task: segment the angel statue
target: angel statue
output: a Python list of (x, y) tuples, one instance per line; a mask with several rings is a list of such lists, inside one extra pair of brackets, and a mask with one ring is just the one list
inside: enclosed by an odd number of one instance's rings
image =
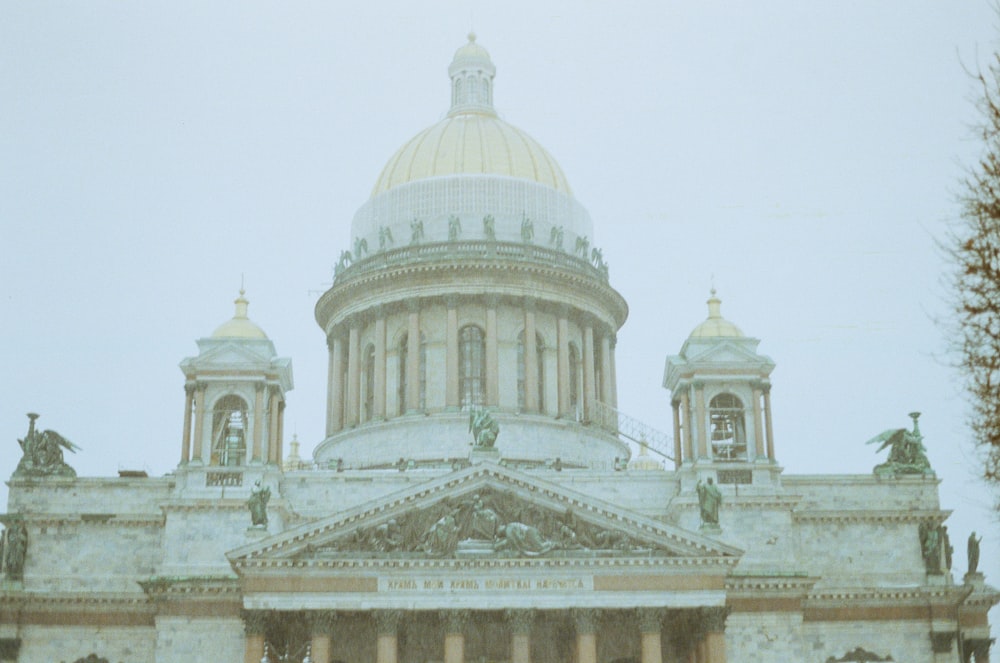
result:
[(473, 435), (474, 440), (473, 444), (477, 447), (491, 448), (495, 446), (496, 439), (499, 433), (499, 426), (493, 418), (488, 410), (480, 408), (472, 408), (470, 411), (470, 417), (469, 430)]
[(913, 430), (909, 431), (904, 428), (887, 430), (865, 443), (868, 444), (880, 443), (877, 453), (888, 447), (890, 451), (886, 462), (878, 465), (873, 470), (876, 475), (922, 474), (933, 474), (926, 453), (926, 449), (922, 443), (923, 437), (919, 430), (918, 424), (919, 412), (913, 412), (909, 414), (913, 421)]
[(63, 448), (75, 453), (79, 448), (51, 429), (41, 432), (35, 430), (35, 421), (40, 415), (33, 413), (29, 413), (29, 431), (25, 438), (18, 441), (24, 453), (12, 476), (55, 476), (76, 477), (76, 472), (63, 460)]

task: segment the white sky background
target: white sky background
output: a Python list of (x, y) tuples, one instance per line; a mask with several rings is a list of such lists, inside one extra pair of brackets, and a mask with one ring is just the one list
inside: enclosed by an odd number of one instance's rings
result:
[(154, 476), (171, 471), (179, 457), (184, 396), (179, 361), (198, 352), (194, 342), (232, 316), (232, 303), (245, 273), (251, 316), (294, 362), (295, 390), (289, 394), (285, 434), (297, 431), (305, 456), (324, 435), (326, 344), (312, 311), (341, 249), (349, 247), (349, 223), (395, 148), (448, 111), (447, 65), (473, 25), (498, 68), (494, 97), (501, 116), (539, 140), (560, 162), (578, 198), (589, 210), (615, 286), (631, 305), (616, 351), (621, 410), (670, 432), (669, 394), (661, 388), (663, 363), (702, 319), (713, 274), (726, 316), (762, 342), (759, 349), (778, 363), (772, 377), (776, 452), (787, 473), (866, 473), (885, 458), (863, 442), (886, 428), (907, 426), (910, 410), (922, 411), (921, 428), (949, 510), (958, 578), (965, 569), (965, 539), (972, 528), (985, 535), (982, 571), (1000, 584), (1000, 534), (966, 429), (959, 384), (944, 360), (942, 257), (934, 244), (957, 213), (958, 180), (981, 148), (972, 133), (975, 87), (963, 69), (986, 61), (997, 42), (997, 18), (988, 0), (740, 3), (711, 1), (468, 3), (454, 2), (313, 3), (213, 2), (0, 4), (0, 356), (0, 476), (15, 468), (29, 410), (84, 450), (67, 458), (82, 476), (113, 476), (119, 468), (145, 468)]

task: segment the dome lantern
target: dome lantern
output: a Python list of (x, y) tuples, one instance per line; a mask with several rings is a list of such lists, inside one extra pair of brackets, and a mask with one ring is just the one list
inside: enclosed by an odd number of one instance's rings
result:
[(493, 106), (492, 86), (496, 70), (486, 49), (476, 43), (476, 35), (471, 31), (468, 36), (468, 43), (457, 50), (448, 71), (451, 79), (452, 100), (449, 116), (467, 113), (481, 113), (495, 116), (496, 112)]

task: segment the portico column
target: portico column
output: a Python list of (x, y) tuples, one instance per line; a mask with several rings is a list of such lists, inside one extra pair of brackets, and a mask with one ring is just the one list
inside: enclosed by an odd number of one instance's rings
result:
[(498, 338), (497, 329), (497, 310), (499, 303), (499, 297), (490, 294), (486, 299), (485, 360), (485, 388), (486, 404), (492, 406), (499, 406)]
[(676, 400), (672, 400), (673, 429), (674, 445), (674, 459), (675, 469), (680, 469), (682, 458), (681, 421), (680, 420), (680, 401)]
[(590, 422), (594, 415), (594, 401), (596, 400), (595, 381), (595, 371), (594, 338), (592, 326), (588, 325), (584, 328), (583, 368), (584, 380), (584, 403), (583, 414), (585, 422)]
[(558, 413), (560, 417), (568, 416), (570, 411), (569, 335), (567, 313), (566, 307), (562, 307), (558, 314), (557, 331)]
[(510, 609), (505, 612), (511, 633), (511, 663), (531, 663), (531, 634), (533, 621), (535, 617), (535, 611), (531, 609)]
[(278, 403), (278, 428), (275, 442), (274, 463), (280, 466), (283, 458), (283, 442), (284, 420), (284, 414), (286, 406), (286, 402), (282, 396)]
[(776, 461), (774, 447), (772, 421), (772, 414), (770, 398), (770, 386), (766, 385), (763, 389), (764, 406), (764, 410), (766, 426), (766, 433), (767, 455), (769, 459), (772, 463)]
[(398, 630), (402, 617), (402, 610), (376, 610), (374, 614), (377, 635), (376, 648), (376, 663), (398, 663)]
[(387, 369), (386, 346), (386, 321), (384, 308), (379, 306), (374, 328), (375, 337), (374, 350), (374, 384), (373, 415), (376, 420), (383, 420), (386, 416), (386, 385)]
[(180, 464), (185, 466), (188, 462), (190, 457), (192, 417), (192, 409), (194, 401), (194, 384), (185, 384), (185, 405), (182, 434), (182, 451)]
[(689, 394), (689, 388), (685, 387), (681, 393), (681, 409), (683, 416), (683, 424), (682, 428), (683, 442), (684, 458), (689, 461), (693, 460), (694, 456), (691, 423), (691, 406)]
[[(206, 385), (202, 382), (197, 382), (195, 388), (195, 400), (194, 447), (192, 460), (201, 463), (206, 456), (204, 446), (205, 408), (205, 393)], [(206, 457), (211, 458), (210, 450)]]
[(332, 634), (337, 615), (335, 611), (320, 611), (309, 614), (311, 633), (311, 657), (312, 663), (330, 663)]
[(253, 442), (251, 462), (259, 462), (262, 460), (262, 445), (264, 422), (264, 395), (266, 386), (264, 382), (257, 382), (255, 385), (255, 402), (253, 420)]
[(244, 663), (259, 663), (264, 656), (265, 630), (267, 618), (267, 613), (260, 611), (243, 611), (243, 617), (245, 636), (245, 648)]
[(538, 368), (536, 338), (534, 301), (530, 298), (524, 298), (524, 348), (525, 406), (525, 410), (529, 412), (537, 412), (539, 408), (538, 379)]
[(654, 608), (640, 608), (637, 612), (641, 642), (641, 663), (662, 663), (661, 638), (662, 623), (665, 613), (664, 609)]
[(706, 430), (707, 424), (706, 417), (705, 402), (704, 385), (698, 382), (695, 386), (695, 415), (697, 423), (697, 458), (701, 459), (705, 459), (709, 458)]
[(704, 649), (707, 663), (726, 663), (725, 630), (725, 623), (728, 612), (726, 607), (702, 608), (702, 626), (705, 632), (704, 643)]
[(327, 437), (343, 429), (343, 342), (339, 335), (328, 337), (329, 359), (327, 418)]
[(455, 610), (441, 610), (440, 617), (444, 626), (444, 663), (464, 663), (464, 628), (469, 615), (469, 611)]
[(577, 658), (576, 663), (597, 663), (597, 650), (596, 637), (597, 627), (600, 615), (599, 610), (586, 608), (584, 609), (573, 609), (571, 613), (574, 621), (576, 632), (576, 642)]
[(762, 395), (760, 387), (755, 385), (753, 388), (753, 408), (755, 441), (755, 461), (760, 462), (764, 461), (766, 452), (763, 431), (761, 401)]

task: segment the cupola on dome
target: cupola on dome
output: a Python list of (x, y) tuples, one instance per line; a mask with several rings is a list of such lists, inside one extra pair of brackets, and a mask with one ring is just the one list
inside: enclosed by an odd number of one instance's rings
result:
[(476, 35), (470, 32), (468, 43), (458, 49), (449, 68), (451, 83), (451, 108), (446, 118), (419, 133), (401, 147), (385, 166), (374, 187), (372, 197), (399, 186), (421, 179), (460, 174), (490, 174), (530, 180), (550, 187), (566, 194), (571, 193), (568, 181), (556, 161), (539, 143), (522, 131), (497, 117), (493, 104), (493, 81), (495, 69), (488, 52), (476, 42)]
[(233, 318), (219, 326), (212, 334), (212, 338), (268, 339), (266, 333), (247, 317), (248, 301), (245, 297), (245, 291), (241, 289), (238, 298), (234, 300), (235, 312)]
[(733, 323), (721, 317), (721, 300), (716, 297), (716, 292), (713, 287), (710, 297), (707, 301), (709, 312), (708, 318), (696, 327), (690, 334), (689, 338), (736, 338), (745, 336), (741, 330)]

